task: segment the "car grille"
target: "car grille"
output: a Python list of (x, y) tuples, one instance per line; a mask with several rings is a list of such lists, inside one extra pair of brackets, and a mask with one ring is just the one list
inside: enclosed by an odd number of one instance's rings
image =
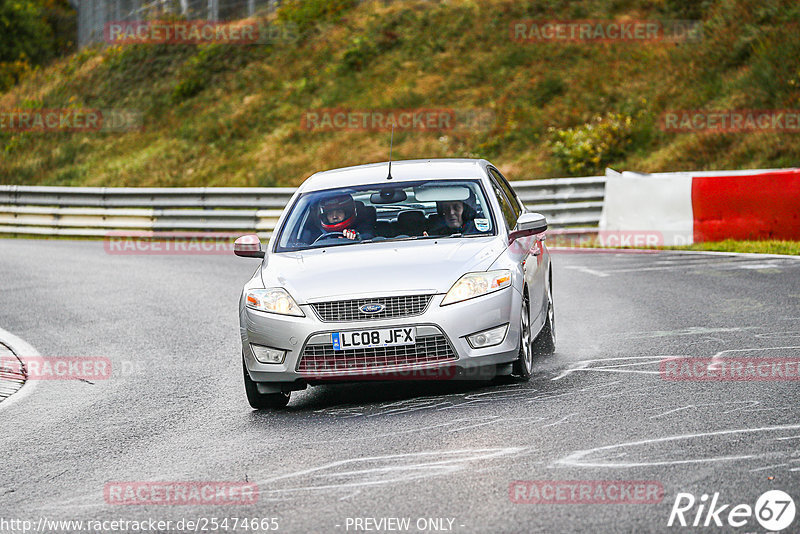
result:
[[(407, 296), (384, 297), (325, 302), (312, 304), (313, 308), (322, 321), (326, 322), (374, 320), (392, 318), (400, 318), (421, 315), (425, 310), (433, 295), (414, 295)], [(384, 307), (379, 313), (364, 313), (358, 308), (367, 304), (379, 304)]]
[(312, 374), (342, 371), (372, 370), (456, 360), (457, 358), (448, 341), (442, 334), (429, 336), (417, 337), (415, 345), (358, 349), (350, 349), (335, 351), (331, 344), (314, 345), (310, 344), (305, 347), (297, 367), (298, 371)]

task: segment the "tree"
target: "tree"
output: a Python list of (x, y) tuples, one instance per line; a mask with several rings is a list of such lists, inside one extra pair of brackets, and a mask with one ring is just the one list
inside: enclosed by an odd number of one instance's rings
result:
[(0, 63), (10, 63), (18, 61), (23, 61), (32, 64), (40, 64), (51, 58), (53, 53), (53, 33), (46, 21), (41, 5), (31, 0), (0, 0)]

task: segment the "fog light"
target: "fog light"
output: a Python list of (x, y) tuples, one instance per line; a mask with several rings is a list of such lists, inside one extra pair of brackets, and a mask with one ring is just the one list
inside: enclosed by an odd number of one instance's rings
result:
[(258, 362), (268, 364), (278, 364), (283, 363), (286, 351), (253, 344), (250, 344), (253, 354)]
[(481, 348), (493, 346), (502, 343), (505, 338), (509, 324), (504, 325), (480, 332), (467, 336), (467, 340), (472, 348)]

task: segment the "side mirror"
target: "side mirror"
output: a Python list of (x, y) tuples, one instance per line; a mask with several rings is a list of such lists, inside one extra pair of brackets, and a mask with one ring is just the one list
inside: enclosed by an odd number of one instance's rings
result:
[(235, 240), (234, 247), (234, 254), (242, 257), (265, 258), (265, 253), (262, 249), (260, 240), (258, 236), (254, 234), (250, 234), (239, 237)]
[(509, 233), (509, 242), (525, 236), (540, 234), (546, 231), (548, 227), (545, 216), (538, 213), (529, 212), (531, 213), (523, 213), (518, 219), (515, 228)]

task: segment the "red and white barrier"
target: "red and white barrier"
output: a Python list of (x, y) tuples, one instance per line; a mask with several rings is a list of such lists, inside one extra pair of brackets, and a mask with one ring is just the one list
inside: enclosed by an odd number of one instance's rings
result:
[(728, 239), (751, 240), (775, 239), (800, 240), (800, 169), (792, 169), (643, 174), (628, 172), (621, 173), (608, 169), (606, 173), (606, 194), (600, 221), (600, 230), (614, 232), (650, 232), (662, 235), (662, 244), (666, 246), (688, 245), (694, 242), (713, 241)]

